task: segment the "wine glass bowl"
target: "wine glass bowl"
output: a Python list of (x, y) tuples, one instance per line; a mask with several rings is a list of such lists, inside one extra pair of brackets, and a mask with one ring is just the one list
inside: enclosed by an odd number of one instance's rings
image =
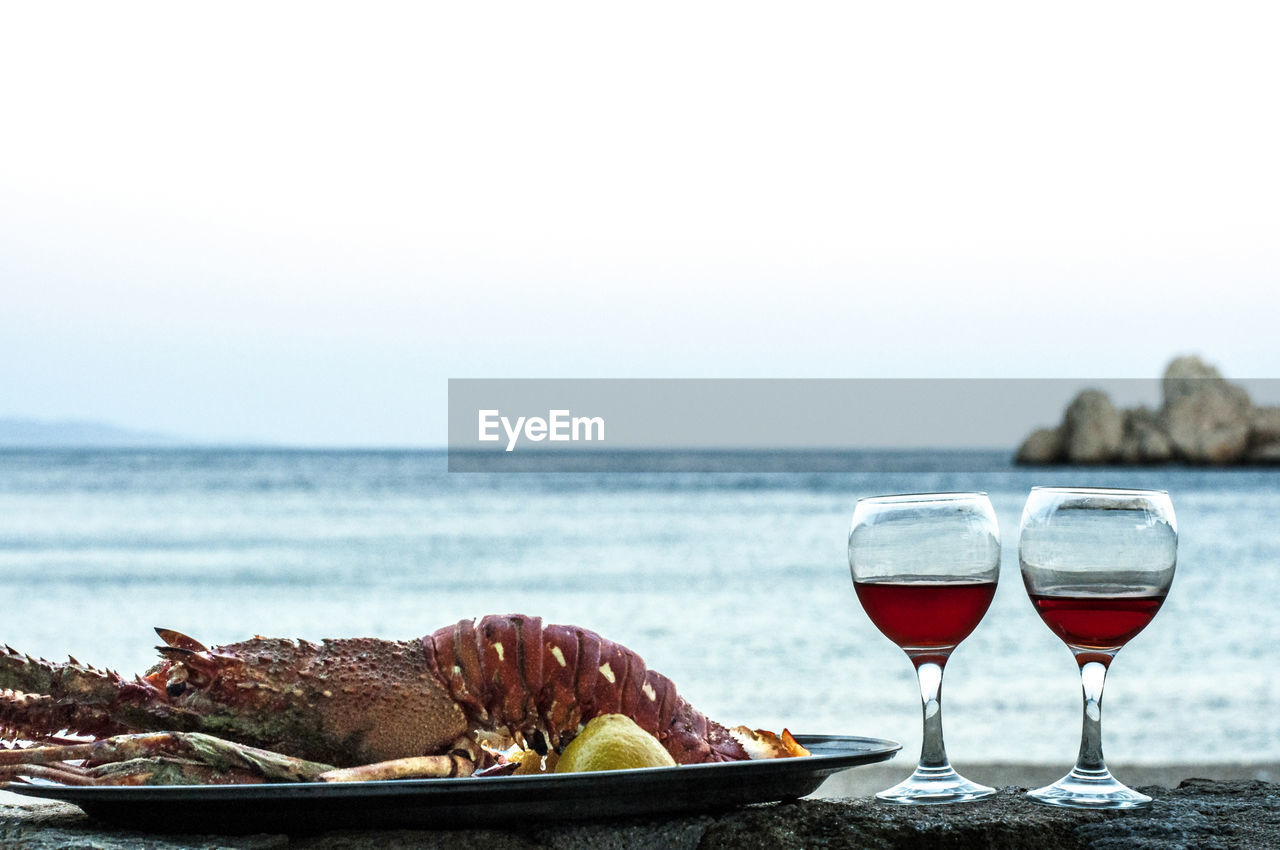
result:
[(920, 760), (911, 778), (875, 796), (883, 801), (906, 804), (963, 802), (991, 795), (995, 790), (960, 777), (949, 764), (943, 744), (940, 701), (943, 668), (954, 649), (980, 622), (994, 597), (1000, 562), (999, 525), (985, 493), (934, 493), (861, 498), (855, 507), (848, 545), (849, 562), (856, 594), (874, 625), (910, 657), (919, 678), (923, 712), (924, 733)]
[(1081, 670), (1084, 704), (1081, 748), (1075, 768), (1055, 784), (1029, 792), (1032, 799), (1052, 805), (1085, 808), (1136, 808), (1149, 805), (1152, 799), (1123, 785), (1112, 777), (1103, 760), (1101, 741), (1101, 701), (1106, 672), (1116, 652), (1151, 622), (1169, 591), (1176, 566), (1177, 528), (1172, 504), (1166, 491), (1083, 488), (1036, 487), (1032, 489), (1022, 516), (1019, 555), (1022, 577), (1032, 604), (1047, 626), (1070, 648)]

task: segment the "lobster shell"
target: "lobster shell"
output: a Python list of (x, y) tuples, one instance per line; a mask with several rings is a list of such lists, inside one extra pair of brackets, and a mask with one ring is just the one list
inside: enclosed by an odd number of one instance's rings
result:
[(535, 740), (539, 733), (555, 749), (564, 747), (593, 716), (614, 713), (626, 714), (643, 729), (656, 737), (679, 764), (743, 760), (749, 756), (728, 730), (704, 716), (680, 697), (670, 679), (648, 668), (637, 653), (590, 630), (574, 626), (544, 624), (539, 617), (508, 615), (465, 620), (422, 638), (429, 668), (475, 725)]

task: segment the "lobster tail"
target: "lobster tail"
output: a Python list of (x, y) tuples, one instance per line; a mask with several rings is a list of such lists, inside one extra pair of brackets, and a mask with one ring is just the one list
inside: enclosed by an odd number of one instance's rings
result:
[(552, 747), (560, 748), (575, 736), (583, 723), (600, 714), (623, 713), (657, 738), (679, 764), (747, 759), (747, 753), (725, 728), (708, 719), (679, 696), (672, 681), (647, 668), (638, 654), (585, 628), (541, 623), (541, 618), (512, 615), (465, 620), (423, 638), (428, 664), (434, 675), (478, 725), (525, 737), (540, 732)]
[(667, 731), (660, 739), (675, 760), (682, 764), (744, 760), (750, 757), (738, 739), (726, 728), (703, 715), (681, 698), (680, 706)]

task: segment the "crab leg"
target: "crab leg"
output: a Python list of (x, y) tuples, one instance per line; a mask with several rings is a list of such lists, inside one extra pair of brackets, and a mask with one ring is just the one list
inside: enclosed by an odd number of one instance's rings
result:
[[(224, 783), (229, 782), (343, 782), (409, 778), (440, 778), (471, 775), (475, 767), (472, 760), (456, 754), (406, 758), (342, 769), (228, 741), (200, 733), (145, 733), (119, 736), (83, 743), (0, 750), (0, 785), (19, 777), (45, 778), (70, 784), (89, 785)], [(97, 767), (70, 765), (65, 762), (82, 760)]]
[(73, 729), (91, 734), (110, 734), (127, 731), (112, 723), (105, 708), (120, 692), (121, 680), (118, 675), (83, 665), (73, 659), (65, 664), (56, 664), (20, 653), (5, 645), (0, 651), (0, 706), (0, 725), (29, 737), (56, 733), (65, 729)]
[(33, 765), (14, 765), (0, 766), (0, 787), (4, 787), (15, 780), (32, 779), (43, 779), (66, 785), (84, 786), (106, 784), (102, 781), (90, 775), (89, 771), (83, 768), (71, 765)]
[(74, 730), (90, 734), (100, 734), (117, 731), (108, 714), (102, 707), (66, 702), (45, 694), (0, 689), (0, 737), (35, 739), (44, 740), (62, 730)]
[[(242, 777), (256, 777), (261, 781), (314, 781), (323, 773), (334, 769), (331, 765), (307, 761), (197, 733), (164, 732), (123, 735), (81, 744), (45, 746), (0, 751), (0, 776), (24, 775), (30, 766), (49, 766), (64, 770), (66, 760), (84, 760), (113, 770), (100, 770), (99, 775), (121, 770), (121, 766), (140, 761), (148, 763), (139, 767), (154, 768), (161, 763), (174, 761), (206, 768), (200, 772), (216, 776), (224, 775), (243, 782)], [(124, 780), (108, 784), (128, 784), (129, 770), (123, 770)]]
[(0, 765), (0, 786), (36, 778), (54, 781), (62, 784), (83, 786), (251, 784), (264, 782), (263, 777), (243, 772), (219, 772), (209, 766), (174, 758), (156, 757), (133, 759), (91, 768), (70, 764), (34, 765)]
[(334, 769), (320, 774), (316, 779), (326, 782), (342, 782), (418, 778), (447, 778), (472, 775), (475, 768), (474, 762), (462, 756), (451, 754), (443, 755), (412, 757), (381, 762), (349, 768)]
[(181, 711), (155, 701), (156, 687), (140, 677), (128, 680), (114, 672), (82, 664), (74, 659), (57, 664), (20, 653), (5, 645), (0, 652), (0, 726), (17, 730), (28, 737), (54, 734), (66, 730), (99, 737), (156, 728), (184, 730), (192, 728), (192, 722)]
[(21, 653), (6, 645), (0, 651), (0, 687), (34, 693), (43, 693), (73, 698), (108, 699), (118, 692), (122, 679), (117, 673), (98, 669), (69, 658), (68, 662), (57, 664)]

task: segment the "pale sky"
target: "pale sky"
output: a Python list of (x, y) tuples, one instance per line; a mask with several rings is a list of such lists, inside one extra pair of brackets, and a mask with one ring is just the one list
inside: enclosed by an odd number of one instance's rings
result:
[(0, 417), (89, 418), (203, 438), (332, 445), (442, 445), (445, 429), (449, 377), (1155, 377), (1172, 354), (1199, 351), (1233, 377), (1280, 378), (1280, 51), (1280, 8), (1272, 4), (726, 4), (586, 3), (4, 5), (0, 14)]

